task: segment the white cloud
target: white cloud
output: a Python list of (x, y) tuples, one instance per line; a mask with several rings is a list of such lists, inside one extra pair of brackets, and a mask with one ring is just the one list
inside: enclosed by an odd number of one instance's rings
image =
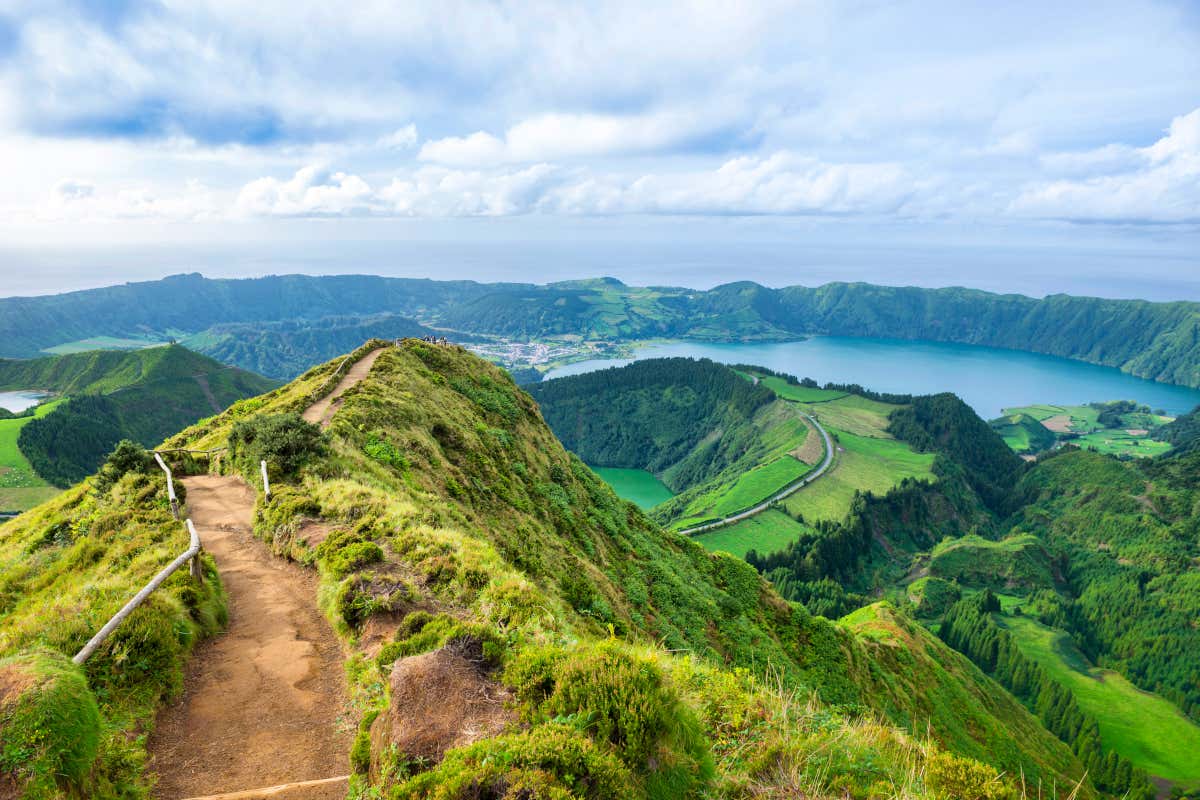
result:
[(236, 212), (250, 216), (335, 216), (368, 214), (376, 210), (376, 198), (367, 182), (359, 176), (342, 172), (330, 172), (320, 166), (312, 165), (300, 169), (289, 179), (284, 181), (271, 177), (259, 178), (245, 185), (238, 194), (234, 205)]
[(509, 162), (532, 162), (583, 157), (637, 154), (668, 149), (716, 131), (729, 124), (727, 118), (717, 115), (715, 109), (707, 108), (702, 112), (662, 111), (641, 115), (579, 114), (551, 113), (538, 115), (522, 121), (509, 128), (502, 139), (481, 130), (466, 137), (452, 137), (426, 142), (418, 153), (421, 160), (457, 166), (473, 166)]
[(1166, 135), (1150, 146), (1129, 151), (1118, 145), (1092, 152), (1115, 157), (1107, 161), (1096, 159), (1106, 165), (1130, 159), (1134, 161), (1127, 170), (1080, 179), (1043, 182), (1027, 188), (1013, 201), (1012, 210), (1021, 215), (1085, 221), (1181, 223), (1200, 222), (1200, 108), (1173, 120)]
[(398, 129), (391, 133), (380, 138), (376, 143), (378, 147), (399, 150), (406, 150), (415, 147), (418, 141), (418, 132), (415, 124), (410, 124)]

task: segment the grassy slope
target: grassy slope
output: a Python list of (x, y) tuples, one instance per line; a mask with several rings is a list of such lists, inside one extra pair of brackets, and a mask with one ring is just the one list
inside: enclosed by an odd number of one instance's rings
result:
[(20, 451), (17, 444), (21, 429), (35, 417), (43, 417), (52, 412), (62, 401), (54, 400), (40, 404), (35, 411), (35, 416), (0, 420), (0, 510), (11, 511), (25, 510), (48, 500), (60, 491), (37, 476), (26, 458)]
[(773, 552), (781, 549), (794, 540), (808, 528), (779, 510), (769, 509), (763, 513), (717, 530), (693, 537), (710, 551), (724, 551), (741, 558), (752, 548), (760, 552)]
[[(130, 474), (103, 491), (94, 487), (94, 480), (73, 488), (0, 527), (0, 657), (11, 656), (46, 647), (69, 658), (137, 591), (189, 544), (183, 525), (171, 517), (162, 473), (153, 466), (144, 474)], [(102, 712), (99, 755), (87, 785), (76, 788), (78, 795), (101, 798), (145, 798), (146, 788), (140, 774), (145, 758), (145, 742), (159, 704), (182, 688), (182, 666), (195, 641), (223, 625), (224, 611), (219, 579), (210, 558), (205, 558), (205, 582), (197, 588), (185, 569), (176, 573), (87, 661), (85, 673)], [(10, 735), (0, 718), (0, 739)], [(5, 747), (19, 748), (19, 744), (9, 740)]]
[(1054, 587), (1055, 581), (1050, 566), (1050, 556), (1041, 540), (1031, 534), (1017, 534), (998, 541), (991, 541), (976, 535), (969, 535), (941, 542), (932, 550), (929, 568), (932, 575), (949, 580), (956, 580), (963, 585), (978, 588), (986, 586), (997, 590), (1014, 589), (1030, 590)]
[(890, 438), (858, 436), (841, 429), (830, 428), (837, 438), (836, 444), (845, 452), (839, 452), (837, 464), (829, 473), (784, 501), (788, 512), (809, 521), (825, 519), (839, 521), (845, 517), (856, 492), (871, 492), (880, 496), (907, 478), (927, 479), (932, 477), (933, 454), (914, 453), (908, 445)]
[[(1016, 452), (1033, 452), (1050, 448), (1038, 431), (1031, 429), (1025, 420), (1031, 419), (1041, 422), (1058, 417), (1068, 417), (1071, 432), (1077, 434), (1069, 442), (1085, 449), (1092, 449), (1104, 454), (1135, 457), (1150, 457), (1163, 454), (1171, 449), (1171, 444), (1151, 438), (1155, 429), (1169, 422), (1169, 418), (1156, 415), (1135, 412), (1122, 415), (1120, 428), (1106, 429), (1099, 427), (1099, 411), (1091, 406), (1077, 406), (1035, 405), (1004, 410), (1006, 424), (994, 420), (993, 425)], [(1130, 435), (1127, 430), (1147, 430), (1148, 434)]]
[(1045, 667), (1055, 679), (1071, 690), (1083, 710), (1097, 719), (1104, 746), (1122, 754), (1150, 774), (1187, 785), (1200, 785), (1200, 726), (1185, 717), (1173, 704), (1158, 696), (1139, 690), (1117, 672), (1096, 668), (1088, 663), (1066, 634), (1040, 624), (1031, 618), (1007, 616), (1001, 617), (1004, 627), (1014, 634), (1021, 651)]
[[(358, 608), (391, 608), (392, 598), (374, 587), (406, 585), (402, 608), (430, 604), (504, 634), (506, 659), (518, 658), (531, 641), (571, 649), (606, 637), (609, 624), (621, 640), (690, 651), (697, 666), (655, 655), (695, 685), (697, 669), (743, 667), (758, 675), (771, 674), (789, 690), (815, 689), (824, 700), (874, 710), (915, 731), (928, 731), (952, 748), (1030, 775), (1079, 774), (1074, 758), (1010, 699), (935, 640), (922, 638), (919, 662), (899, 665), (893, 648), (881, 648), (783, 601), (744, 563), (664, 532), (614, 493), (578, 460), (568, 456), (546, 428), (531, 400), (502, 372), (463, 352), (411, 342), (383, 354), (366, 380), (349, 393), (331, 428), (331, 454), (305, 471), (300, 479), (275, 485), (271, 503), (262, 506), (258, 530), (280, 550), (319, 564), (328, 611), (353, 641), (362, 622)], [(266, 398), (242, 403), (172, 440), (172, 444), (206, 448), (221, 443), (233, 420), (272, 410), (298, 410), (333, 365), (325, 365)], [(390, 554), (382, 565), (334, 570), (337, 550), (327, 545), (314, 554), (292, 538), (297, 520), (311, 515), (385, 544)], [(714, 750), (722, 780), (740, 780), (764, 744), (723, 710), (710, 714), (711, 691), (689, 696), (703, 718), (714, 720), (708, 736), (728, 743)], [(378, 702), (374, 664), (356, 662), (356, 691), (367, 706)], [(941, 695), (987, 698), (986, 702), (940, 705), (929, 700)], [(843, 755), (849, 734), (832, 733), (821, 746)], [(381, 462), (365, 454), (369, 443), (373, 453), (396, 453)], [(882, 754), (876, 762), (885, 773), (893, 768)], [(364, 606), (355, 599), (365, 592), (376, 599)], [(849, 730), (834, 715), (833, 731)]]
[(593, 471), (598, 475), (622, 498), (633, 502), (643, 509), (648, 509), (673, 497), (673, 493), (655, 476), (646, 470), (598, 467), (592, 467)]

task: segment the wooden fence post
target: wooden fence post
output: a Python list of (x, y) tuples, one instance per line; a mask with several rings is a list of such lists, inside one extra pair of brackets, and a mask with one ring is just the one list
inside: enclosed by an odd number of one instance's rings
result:
[(154, 458), (165, 473), (170, 504), (173, 516), (178, 521), (180, 517), (179, 510), (179, 505), (173, 485), (173, 479), (171, 471), (166, 464), (159, 453), (155, 451)]
[(270, 496), (270, 489), (267, 466), (267, 462), (263, 459), (261, 462), (261, 471), (263, 486), (264, 498), (269, 500)]

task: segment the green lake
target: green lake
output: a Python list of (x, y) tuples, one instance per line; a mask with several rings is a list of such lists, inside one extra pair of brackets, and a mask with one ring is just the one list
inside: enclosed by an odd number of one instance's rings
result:
[(633, 469), (596, 467), (591, 468), (622, 498), (633, 502), (643, 509), (647, 509), (667, 500), (674, 496), (670, 489), (651, 473), (645, 470)]

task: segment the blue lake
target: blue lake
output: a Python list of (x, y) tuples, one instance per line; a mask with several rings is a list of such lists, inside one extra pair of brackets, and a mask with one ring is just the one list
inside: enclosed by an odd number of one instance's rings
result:
[(0, 407), (12, 412), (17, 413), (36, 405), (47, 397), (46, 393), (34, 391), (0, 391)]
[[(1062, 358), (1003, 349), (934, 342), (844, 337), (815, 337), (801, 342), (737, 344), (713, 344), (681, 341), (651, 344), (636, 350), (636, 360), (678, 356), (711, 359), (718, 362), (753, 364), (820, 382), (856, 383), (877, 391), (918, 394), (952, 391), (962, 398), (987, 420), (999, 416), (1003, 408), (1039, 403), (1073, 404), (1129, 398), (1175, 416), (1200, 405), (1200, 390), (1141, 379), (1112, 368), (1097, 366)], [(630, 360), (588, 360), (549, 371), (547, 379), (626, 364)]]

